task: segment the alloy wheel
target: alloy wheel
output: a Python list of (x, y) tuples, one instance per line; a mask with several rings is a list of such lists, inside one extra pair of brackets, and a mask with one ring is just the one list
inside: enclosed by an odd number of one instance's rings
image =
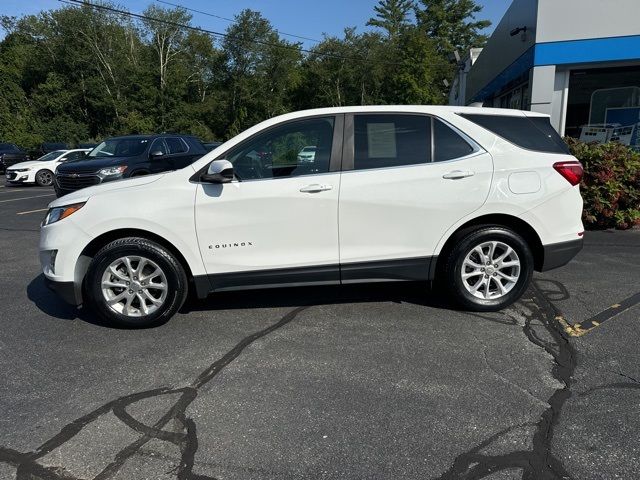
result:
[(166, 301), (168, 290), (167, 278), (159, 265), (147, 258), (140, 256), (125, 256), (117, 259), (106, 268), (102, 276), (101, 283), (102, 294), (108, 306), (117, 313), (130, 317), (139, 317), (151, 314), (158, 310)]
[(46, 171), (41, 171), (37, 173), (38, 178), (38, 182), (40, 185), (47, 186), (51, 185), (53, 182), (53, 175), (51, 172), (44, 170)]
[(464, 258), (461, 271), (462, 283), (467, 291), (477, 298), (488, 300), (498, 299), (508, 294), (516, 285), (520, 276), (521, 268), (520, 260), (515, 250), (504, 242), (496, 241), (486, 241), (472, 248)]

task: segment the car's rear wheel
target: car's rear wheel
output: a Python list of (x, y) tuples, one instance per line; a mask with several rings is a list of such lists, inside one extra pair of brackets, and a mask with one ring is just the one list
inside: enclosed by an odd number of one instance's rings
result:
[(497, 227), (482, 227), (463, 236), (450, 251), (447, 257), (444, 272), (449, 293), (455, 302), (466, 309), (474, 311), (496, 311), (508, 306), (518, 300), (530, 284), (533, 272), (534, 261), (531, 249), (523, 237), (508, 228)]
[(53, 185), (54, 175), (52, 171), (44, 169), (37, 172), (35, 178), (37, 185), (44, 187)]
[(175, 314), (185, 301), (187, 294), (187, 278), (183, 268), (175, 256), (161, 245), (143, 238), (131, 237), (113, 241), (101, 249), (92, 260), (85, 282), (85, 289), (90, 306), (104, 319), (110, 322), (129, 327), (147, 327), (164, 323)]

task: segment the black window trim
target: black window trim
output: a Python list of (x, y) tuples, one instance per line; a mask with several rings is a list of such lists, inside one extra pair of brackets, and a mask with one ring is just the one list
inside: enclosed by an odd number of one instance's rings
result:
[[(241, 183), (275, 180), (282, 180), (294, 178), (299, 178), (312, 177), (340, 173), (343, 161), (343, 144), (345, 128), (345, 114), (341, 113), (327, 113), (300, 117), (277, 123), (269, 127), (262, 129), (236, 144), (228, 148), (199, 170), (190, 178), (190, 182), (200, 184), (204, 184), (200, 180), (200, 176), (207, 171), (208, 167), (213, 161), (225, 159), (229, 152), (242, 145), (253, 140), (257, 137), (290, 124), (316, 119), (330, 118), (334, 119), (333, 141), (332, 142), (330, 163), (328, 172), (310, 174), (310, 175), (263, 178), (240, 180)], [(239, 182), (235, 178), (232, 182)]]
[[(413, 168), (427, 165), (438, 164), (444, 164), (464, 160), (487, 152), (482, 146), (467, 134), (446, 120), (436, 114), (417, 112), (395, 111), (364, 111), (348, 113), (345, 116), (345, 139), (343, 149), (342, 173), (392, 169)], [(395, 115), (430, 117), (431, 153), (431, 157), (429, 162), (385, 167), (377, 167), (354, 169), (355, 145), (355, 135), (354, 124), (356, 115)], [(472, 147), (473, 151), (465, 156), (438, 162), (434, 161), (435, 146), (434, 137), (434, 124), (435, 120), (439, 120), (463, 138)]]

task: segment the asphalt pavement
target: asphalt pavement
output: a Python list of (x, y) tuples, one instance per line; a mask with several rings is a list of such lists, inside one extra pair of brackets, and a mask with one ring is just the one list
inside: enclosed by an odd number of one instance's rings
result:
[(640, 307), (640, 232), (587, 232), (584, 250), (567, 267), (535, 276), (533, 285), (518, 304), (500, 313), (478, 315), (453, 309), (423, 285), (402, 284), (248, 291), (212, 295), (205, 301), (191, 301), (164, 326), (143, 330), (116, 329), (100, 323), (90, 312), (66, 305), (44, 286), (37, 255), (38, 230), (48, 202), (55, 198), (51, 189), (0, 186), (0, 327), (0, 479), (353, 479), (631, 479), (640, 478), (640, 363), (638, 325)]

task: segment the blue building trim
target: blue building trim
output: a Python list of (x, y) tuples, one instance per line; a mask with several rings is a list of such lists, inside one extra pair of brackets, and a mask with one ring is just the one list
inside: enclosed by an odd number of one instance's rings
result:
[(474, 95), (468, 103), (480, 102), (487, 98), (492, 96), (496, 92), (502, 90), (507, 84), (528, 72), (534, 65), (535, 47), (531, 47), (482, 89)]
[(483, 88), (472, 97), (468, 103), (481, 102), (498, 92), (515, 79), (521, 76), (534, 66), (560, 65), (611, 62), (619, 61), (640, 60), (640, 35), (630, 36), (602, 38), (542, 43), (537, 44), (528, 50)]
[(535, 44), (534, 66), (557, 65), (632, 60), (640, 60), (640, 35), (632, 36), (603, 38), (543, 43)]

